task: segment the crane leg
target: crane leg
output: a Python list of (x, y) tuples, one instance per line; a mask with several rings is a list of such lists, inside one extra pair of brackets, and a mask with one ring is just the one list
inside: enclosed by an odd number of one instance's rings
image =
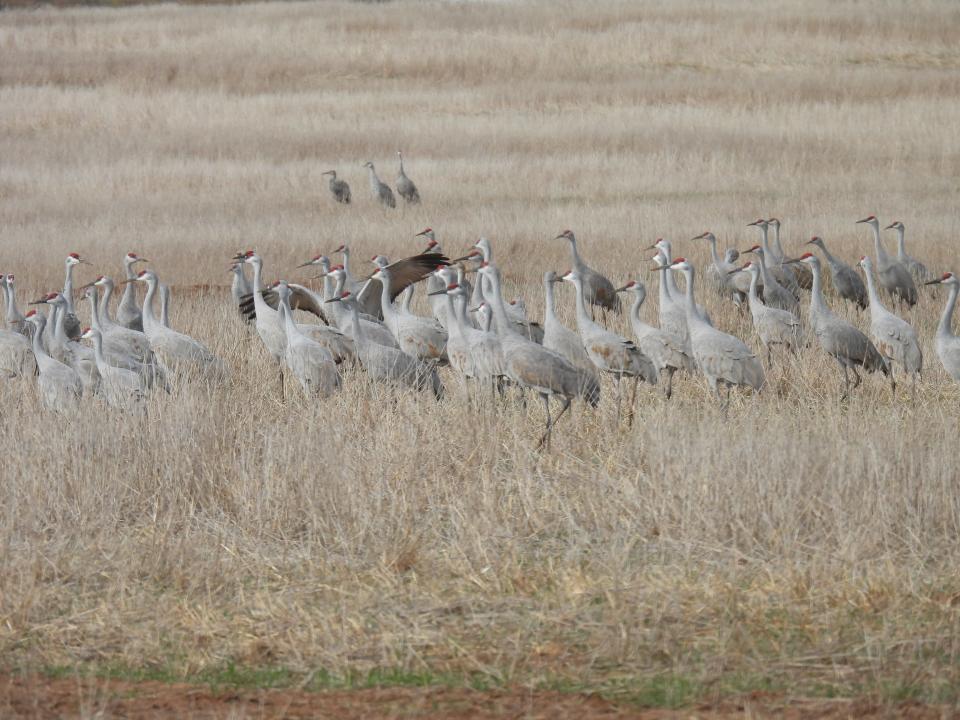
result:
[(854, 376), (855, 382), (853, 388), (856, 389), (862, 383), (862, 379), (855, 367), (852, 367), (851, 370)]
[(634, 377), (634, 382), (631, 396), (630, 405), (628, 412), (628, 427), (632, 427), (634, 415), (635, 400), (639, 383), (639, 375)]
[(537, 446), (537, 450), (542, 449), (545, 445), (548, 450), (552, 426), (549, 404), (549, 396), (543, 393), (541, 396), (543, 400), (547, 418), (545, 431)]
[(772, 349), (771, 344), (767, 344), (767, 346), (768, 368), (772, 369)]
[(844, 391), (841, 396), (841, 400), (846, 399), (849, 395), (849, 380), (848, 369), (845, 364), (841, 363), (843, 369), (844, 377)]
[(622, 398), (621, 393), (621, 376), (617, 374), (616, 379), (616, 413), (617, 423), (619, 424), (621, 413), (621, 402)]
[(673, 378), (675, 370), (672, 368), (667, 368), (667, 386), (665, 394), (667, 400), (671, 399), (672, 395), (672, 386)]
[(281, 401), (285, 401), (285, 396), (284, 375), (282, 362), (278, 365), (279, 369), (279, 375), (280, 387)]

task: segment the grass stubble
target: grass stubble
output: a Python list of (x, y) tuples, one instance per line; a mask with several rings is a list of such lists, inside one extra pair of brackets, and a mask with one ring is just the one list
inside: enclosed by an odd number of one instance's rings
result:
[[(637, 275), (653, 287), (645, 246), (661, 235), (704, 268), (708, 246), (685, 240), (709, 228), (728, 246), (755, 241), (744, 224), (758, 216), (779, 215), (792, 253), (813, 233), (850, 262), (873, 246), (857, 219), (871, 213), (906, 222), (910, 250), (937, 272), (958, 267), (956, 196), (960, 173), (958, 8), (947, 3), (878, 4), (866, 15), (857, 3), (672, 5), (605, 3), (302, 3), (11, 11), (0, 15), (0, 230), (3, 272), (17, 272), (20, 302), (61, 282), (64, 253), (82, 251), (100, 271), (117, 273), (123, 252), (142, 252), (174, 290), (173, 325), (202, 339), (231, 364), (233, 380), (217, 390), (190, 387), (152, 398), (146, 419), (122, 416), (91, 400), (76, 419), (42, 412), (30, 382), (0, 384), (0, 656), (5, 667), (195, 678), (249, 677), (326, 685), (363, 678), (584, 688), (662, 705), (748, 689), (957, 702), (960, 641), (958, 390), (936, 362), (932, 339), (944, 295), (926, 292), (909, 317), (923, 337), (926, 369), (916, 402), (873, 377), (846, 403), (837, 366), (812, 347), (798, 360), (778, 359), (763, 397), (740, 397), (723, 417), (699, 379), (680, 379), (671, 402), (643, 388), (634, 428), (617, 427), (609, 405), (563, 418), (548, 454), (533, 453), (543, 409), (535, 402), (468, 412), (455, 379), (445, 372), (450, 398), (441, 404), (379, 388), (348, 372), (341, 395), (321, 403), (279, 398), (274, 369), (228, 305), (226, 259), (251, 246), (265, 255), (267, 276), (303, 280), (291, 267), (349, 241), (357, 264), (377, 251), (396, 258), (422, 247), (413, 234), (431, 224), (445, 250), (457, 254), (482, 234), (491, 237), (511, 290), (541, 315), (541, 271), (568, 266), (567, 246), (549, 238), (571, 226), (588, 262), (621, 281)], [(400, 147), (424, 205), (385, 213), (370, 200), (362, 162), (370, 158), (391, 184)], [(701, 292), (719, 326), (750, 339), (749, 319)], [(353, 185), (354, 206), (336, 206), (319, 173), (334, 167)], [(570, 288), (562, 291), (562, 312), (572, 325)]]

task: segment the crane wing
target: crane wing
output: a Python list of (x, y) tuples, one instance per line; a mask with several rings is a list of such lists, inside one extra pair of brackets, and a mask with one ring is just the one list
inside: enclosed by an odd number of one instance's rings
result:
[[(409, 286), (426, 278), (439, 266), (448, 266), (452, 263), (445, 255), (434, 253), (423, 253), (402, 259), (389, 264), (387, 268), (390, 274), (390, 297), (392, 301)], [(373, 272), (365, 278), (366, 284), (358, 296), (358, 300), (363, 306), (365, 298), (373, 294), (378, 294), (382, 292), (380, 282), (372, 278)]]
[(330, 325), (322, 308), (322, 298), (311, 290), (301, 285), (295, 284), (287, 284), (291, 291), (290, 302), (292, 309), (297, 309), (312, 313), (318, 317), (324, 324)]

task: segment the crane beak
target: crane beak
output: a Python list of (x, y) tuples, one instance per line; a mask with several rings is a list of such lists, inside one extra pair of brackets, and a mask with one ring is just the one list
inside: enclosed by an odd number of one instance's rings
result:
[(427, 293), (428, 296), (446, 295), (447, 294), (447, 290), (445, 288), (444, 290), (440, 290), (432, 292)]
[(943, 280), (939, 279), (935, 279), (937, 280), (928, 281), (922, 284), (929, 286), (930, 285), (941, 284)]
[(665, 266), (658, 266), (654, 268), (650, 268), (653, 270), (660, 271), (664, 271), (670, 269), (671, 266), (667, 265)]
[(96, 282), (90, 282), (78, 288), (78, 292), (94, 286)]
[(732, 269), (727, 272), (728, 275), (732, 275), (740, 272), (744, 270), (744, 268), (736, 268)]
[(296, 269), (298, 269), (311, 266), (314, 262), (311, 260), (296, 266)]
[(625, 285), (625, 286), (615, 289), (615, 293), (619, 293), (624, 291), (628, 289), (628, 286)]
[(341, 302), (342, 298), (338, 297), (335, 297), (328, 300), (326, 300), (324, 304), (327, 304), (335, 302)]
[(798, 264), (804, 261), (802, 261), (802, 260), (798, 258), (799, 259), (794, 259), (785, 260), (781, 263), (783, 264)]
[(896, 223), (891, 223), (891, 224), (885, 227), (884, 229), (893, 229), (896, 225)]
[(651, 250), (659, 250), (656, 245), (652, 245), (645, 248), (643, 249), (648, 251)]
[(691, 239), (694, 240), (702, 239), (706, 238), (707, 234), (708, 233), (703, 233)]
[(869, 220), (869, 218), (865, 218), (860, 220), (859, 220), (854, 224), (859, 224), (868, 222)]

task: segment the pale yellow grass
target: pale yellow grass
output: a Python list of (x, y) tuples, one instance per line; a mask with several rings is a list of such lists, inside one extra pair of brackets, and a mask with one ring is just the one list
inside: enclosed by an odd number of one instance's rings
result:
[[(228, 304), (226, 261), (238, 249), (258, 248), (270, 275), (304, 280), (294, 265), (347, 240), (359, 265), (375, 251), (398, 257), (423, 247), (413, 234), (431, 224), (448, 254), (460, 253), (481, 234), (491, 237), (513, 293), (541, 315), (541, 272), (568, 266), (567, 246), (550, 239), (567, 226), (577, 231), (586, 260), (619, 280), (649, 276), (647, 245), (662, 235), (703, 268), (708, 248), (685, 239), (711, 228), (727, 247), (753, 242), (745, 223), (761, 215), (783, 217), (789, 252), (816, 233), (849, 262), (872, 246), (856, 219), (872, 213), (906, 222), (911, 251), (937, 272), (957, 266), (960, 87), (960, 8), (950, 3), (721, 3), (395, 3), (11, 11), (0, 15), (0, 271), (17, 273), (21, 301), (62, 282), (62, 256), (76, 249), (92, 259), (95, 271), (118, 273), (121, 254), (137, 249), (174, 288), (173, 324), (209, 343), (233, 368), (233, 381), (212, 391), (187, 387), (153, 400), (143, 421), (109, 412), (92, 400), (78, 419), (43, 413), (29, 381), (0, 386), (0, 664), (33, 668), (51, 665), (171, 666), (184, 673), (229, 662), (343, 674), (378, 667), (479, 674), (498, 682), (569, 681), (608, 689), (658, 675), (680, 675), (703, 687), (782, 683), (806, 693), (823, 686), (954, 698), (960, 642), (959, 392), (939, 367), (931, 341), (943, 296), (926, 293), (909, 316), (922, 333), (927, 367), (916, 403), (871, 376), (848, 404), (839, 401), (840, 370), (814, 348), (769, 372), (770, 388), (760, 399), (740, 398), (724, 418), (699, 379), (681, 379), (671, 403), (643, 388), (635, 427), (616, 426), (610, 404), (563, 418), (549, 455), (532, 452), (543, 416), (539, 403), (471, 414), (452, 375), (443, 404), (395, 394), (348, 372), (341, 396), (321, 403), (279, 399), (274, 370)], [(369, 158), (392, 184), (398, 147), (425, 200), (421, 207), (385, 213), (371, 201), (361, 163)], [(753, 341), (748, 320), (702, 292), (719, 325)], [(320, 173), (332, 167), (352, 184), (355, 204), (333, 204)], [(189, 285), (223, 285), (198, 295)]]

